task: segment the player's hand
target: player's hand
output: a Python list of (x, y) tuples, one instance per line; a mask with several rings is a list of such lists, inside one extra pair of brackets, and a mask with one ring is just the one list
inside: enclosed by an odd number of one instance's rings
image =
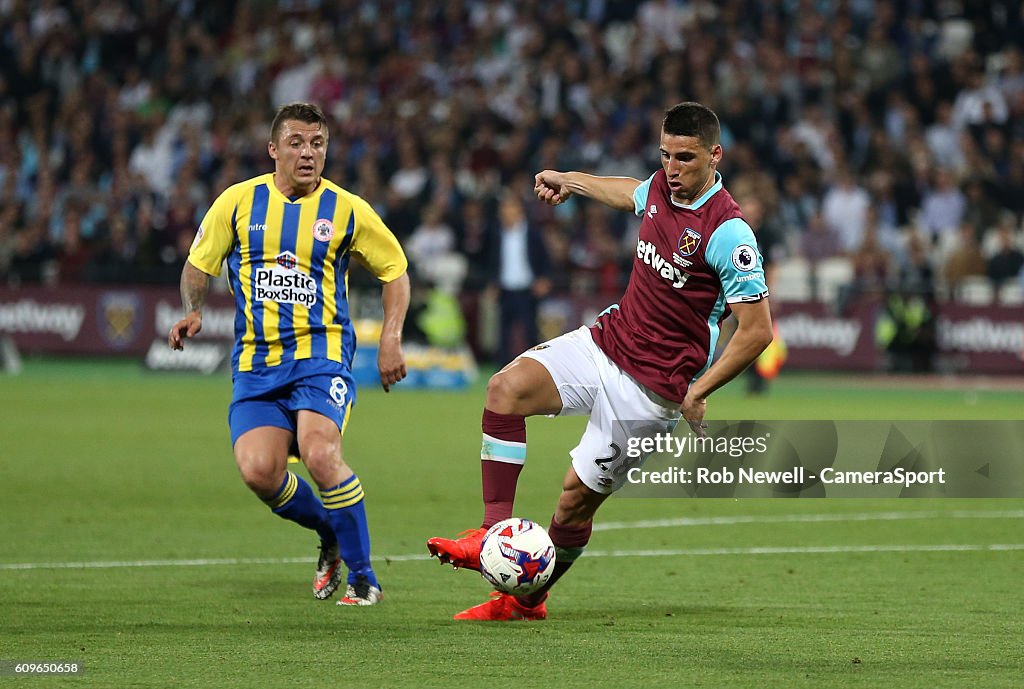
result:
[(709, 426), (704, 420), (707, 404), (706, 398), (699, 398), (688, 392), (680, 406), (680, 410), (684, 419), (686, 420), (690, 428), (697, 436), (702, 438), (707, 436), (706, 430)]
[(196, 312), (191, 312), (175, 324), (171, 329), (168, 336), (168, 345), (173, 350), (183, 350), (184, 346), (184, 340), (195, 336), (201, 331), (202, 323), (202, 317), (200, 313)]
[(390, 386), (405, 378), (407, 374), (407, 370), (400, 342), (396, 340), (381, 339), (378, 351), (378, 368), (382, 385), (385, 392), (390, 392)]
[(561, 203), (571, 196), (571, 192), (565, 183), (564, 177), (564, 173), (548, 170), (538, 173), (535, 177), (535, 187), (534, 191), (539, 199), (551, 205), (557, 205)]

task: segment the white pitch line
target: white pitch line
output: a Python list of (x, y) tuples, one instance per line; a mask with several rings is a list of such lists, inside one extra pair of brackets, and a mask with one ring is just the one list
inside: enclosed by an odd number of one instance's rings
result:
[(641, 529), (686, 526), (699, 526), (782, 523), (811, 523), (857, 521), (895, 521), (937, 519), (1024, 519), (1024, 510), (993, 511), (982, 511), (954, 510), (952, 511), (915, 511), (893, 512), (793, 514), (787, 515), (741, 515), (721, 517), (688, 517), (651, 520), (608, 522), (597, 523), (593, 527), (593, 532), (629, 529)]
[[(587, 550), (587, 557), (651, 557), (688, 556), (693, 557), (739, 555), (820, 554), (927, 552), (995, 552), (1024, 551), (1024, 543), (1011, 544), (939, 544), (796, 546), (736, 548), (653, 549), (621, 550)], [(306, 564), (316, 562), (314, 557), (289, 557), (285, 558), (241, 558), (117, 561), (50, 563), (16, 563), (0, 564), (0, 571), (17, 571), (41, 569), (105, 569), (159, 567), (199, 567), (261, 564), (266, 565), (289, 564)], [(425, 553), (373, 557), (375, 561), (393, 562), (426, 561), (430, 559)]]
[[(49, 563), (0, 563), (0, 571), (10, 571), (44, 569), (60, 570), (65, 569), (101, 569), (163, 567), (190, 567), (254, 565), (303, 564), (316, 562), (316, 557), (286, 557), (282, 558), (210, 558), (150, 560), (138, 560)], [(414, 555), (380, 556), (371, 558), (377, 561), (400, 561), (423, 560), (429, 557), (426, 553)]]
[(973, 544), (912, 544), (910, 545), (873, 545), (768, 547), (685, 549), (587, 551), (587, 556), (610, 557), (650, 557), (683, 556), (752, 555), (804, 554), (840, 554), (863, 553), (908, 552), (968, 552), (991, 551), (1017, 551), (1024, 550), (1024, 544), (989, 544), (985, 545)]
[[(852, 521), (893, 521), (927, 519), (1024, 519), (1024, 510), (997, 511), (993, 510), (953, 510), (948, 512), (932, 511), (799, 514), (783, 515), (739, 515), (728, 517), (678, 518), (624, 522), (608, 522), (596, 524), (593, 531), (693, 526), (733, 525), (755, 523), (810, 523)], [(1024, 544), (952, 545), (890, 545), (779, 547), (659, 550), (587, 550), (589, 557), (628, 557), (734, 555), (854, 553), (859, 552), (996, 551), (1024, 550)], [(20, 563), (0, 563), (0, 571), (17, 571), (43, 569), (104, 569), (158, 567), (188, 567), (309, 563), (316, 560), (311, 557), (288, 557), (284, 558), (213, 558), (76, 562)], [(428, 560), (427, 554), (400, 554), (374, 557), (374, 561), (399, 562)]]

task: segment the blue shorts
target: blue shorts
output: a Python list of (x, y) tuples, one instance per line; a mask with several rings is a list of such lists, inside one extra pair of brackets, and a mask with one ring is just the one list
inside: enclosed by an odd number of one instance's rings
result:
[(283, 428), (295, 433), (297, 412), (304, 409), (316, 412), (332, 420), (342, 433), (356, 397), (356, 387), (349, 368), (333, 361), (320, 359), (305, 359), (247, 372), (236, 372), (233, 376), (233, 395), (228, 414), (232, 446), (244, 432), (258, 427), (269, 426)]

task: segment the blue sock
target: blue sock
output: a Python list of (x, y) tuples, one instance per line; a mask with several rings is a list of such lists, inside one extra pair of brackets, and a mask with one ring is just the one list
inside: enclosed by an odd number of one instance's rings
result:
[(341, 558), (349, 569), (348, 583), (355, 583), (356, 577), (365, 576), (373, 586), (379, 586), (370, 563), (370, 540), (364, 502), (364, 493), (357, 476), (353, 476), (330, 489), (321, 492), (321, 496), (328, 520), (338, 540)]
[(335, 540), (334, 532), (328, 520), (325, 509), (306, 481), (289, 471), (275, 496), (265, 501), (275, 514), (292, 521), (306, 528), (317, 531), (323, 541), (329, 543)]

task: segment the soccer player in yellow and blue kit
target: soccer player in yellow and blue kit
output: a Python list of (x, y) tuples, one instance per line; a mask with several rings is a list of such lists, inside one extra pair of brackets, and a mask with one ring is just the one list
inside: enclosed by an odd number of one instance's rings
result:
[[(318, 532), (322, 544), (312, 591), (317, 599), (328, 599), (340, 585), (343, 561), (348, 570), (346, 593), (338, 605), (374, 605), (383, 595), (370, 563), (370, 542), (361, 483), (342, 457), (341, 438), (357, 394), (350, 370), (356, 342), (348, 311), (347, 273), (352, 257), (382, 281), (384, 318), (377, 363), (385, 392), (407, 374), (400, 339), (410, 295), (406, 258), (397, 240), (367, 202), (322, 177), (329, 135), (325, 116), (315, 104), (293, 103), (281, 107), (273, 120), (268, 153), (275, 162), (275, 171), (231, 186), (217, 198), (203, 220), (182, 271), (180, 287), (185, 315), (170, 331), (168, 341), (172, 349), (183, 349), (184, 340), (199, 333), (210, 277), (219, 275), (225, 258), (236, 305), (235, 342), (232, 358), (233, 397), (228, 414), (235, 459), (245, 484), (278, 515)], [(301, 458), (320, 491), (319, 499), (307, 482), (286, 468), (290, 449), (296, 441)]]

